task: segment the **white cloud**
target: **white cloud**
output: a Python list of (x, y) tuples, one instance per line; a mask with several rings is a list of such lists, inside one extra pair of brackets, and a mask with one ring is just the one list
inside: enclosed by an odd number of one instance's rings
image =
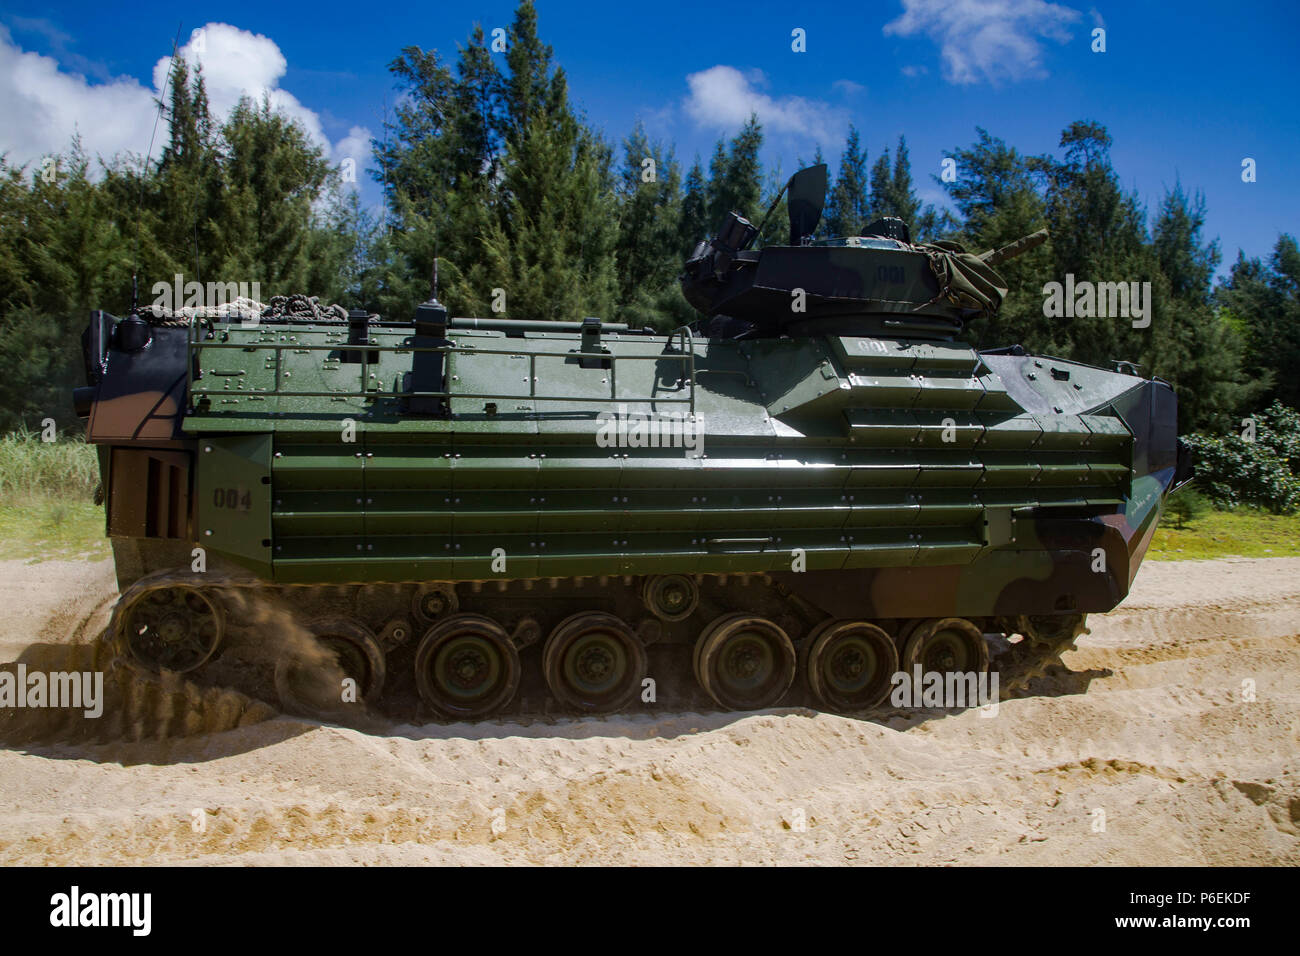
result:
[(89, 75), (103, 82), (111, 81), (111, 76), (103, 64), (81, 55), (74, 50), (76, 40), (47, 18), (30, 18), (18, 16), (11, 16), (6, 19), (10, 28), (19, 34), (35, 34), (43, 40), (65, 69)]
[(718, 65), (686, 77), (690, 92), (683, 103), (684, 110), (698, 125), (732, 131), (743, 125), (752, 113), (757, 114), (766, 132), (792, 134), (826, 143), (840, 140), (845, 121), (844, 113), (821, 101), (795, 96), (775, 98), (755, 88), (766, 83), (763, 74), (756, 70), (747, 75), (731, 66)]
[(332, 160), (336, 165), (352, 160), (352, 171), (358, 186), (365, 173), (366, 167), (371, 158), (371, 143), (372, 135), (369, 129), (353, 125), (349, 131), (348, 135), (339, 140), (333, 147)]
[[(42, 156), (66, 150), (74, 133), (80, 133), (87, 153), (108, 158), (127, 151), (143, 155), (148, 148), (156, 113), (155, 97), (162, 94), (172, 57), (159, 58), (152, 71), (153, 90), (129, 77), (118, 77), (103, 83), (91, 83), (81, 74), (61, 72), (56, 59), (20, 50), (4, 27), (0, 25), (0, 152), (8, 152), (11, 164), (28, 163)], [(194, 33), (178, 53), (192, 67), (201, 65), (212, 114), (221, 121), (244, 94), (258, 101), (267, 96), (273, 109), (300, 123), (308, 135), (336, 163), (349, 157), (357, 161), (358, 179), (369, 158), (370, 130), (355, 126), (335, 145), (325, 136), (320, 116), (278, 85), (287, 71), (287, 61), (276, 43), (269, 38), (222, 23), (210, 23)], [(161, 121), (153, 153), (156, 160), (166, 133), (165, 119)]]
[[(277, 85), (287, 70), (287, 61), (277, 45), (269, 38), (222, 23), (209, 23), (192, 34), (190, 40), (178, 51), (190, 68), (201, 67), (212, 111), (217, 116), (226, 116), (243, 95), (259, 102), (267, 95), (273, 108), (301, 124), (313, 141), (325, 148), (330, 148), (317, 114), (303, 106), (297, 98)], [(153, 71), (154, 89), (161, 89), (171, 66), (171, 56), (158, 59)]]
[(970, 84), (983, 80), (994, 82), (1043, 76), (1041, 38), (1064, 42), (1071, 38), (1066, 26), (1080, 18), (1079, 11), (1043, 0), (903, 0), (904, 13), (883, 28), (886, 35), (911, 36), (922, 32), (940, 45), (944, 78), (953, 83)]
[(26, 163), (67, 149), (74, 134), (79, 132), (90, 155), (100, 154), (106, 157), (128, 150), (145, 151), (153, 124), (152, 93), (132, 78), (121, 78), (105, 83), (90, 85), (83, 75), (61, 73), (55, 59), (18, 49), (6, 28), (0, 25), (0, 153), (6, 153), (10, 164)]
[(832, 85), (834, 89), (846, 96), (855, 96), (866, 91), (866, 86), (849, 79), (842, 79), (834, 81)]

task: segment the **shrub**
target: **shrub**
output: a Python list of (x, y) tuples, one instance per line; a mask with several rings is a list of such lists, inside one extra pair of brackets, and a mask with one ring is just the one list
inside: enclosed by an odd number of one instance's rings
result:
[(1169, 497), (1166, 509), (1175, 520), (1175, 528), (1182, 531), (1187, 522), (1193, 522), (1203, 515), (1210, 507), (1210, 502), (1202, 495), (1188, 486), (1184, 486), (1175, 492)]
[(1250, 440), (1247, 429), (1224, 436), (1194, 434), (1185, 439), (1193, 452), (1197, 484), (1216, 503), (1230, 507), (1242, 504), (1255, 505), (1278, 515), (1294, 512), (1300, 503), (1300, 413), (1275, 401), (1268, 409), (1254, 417), (1254, 441)]

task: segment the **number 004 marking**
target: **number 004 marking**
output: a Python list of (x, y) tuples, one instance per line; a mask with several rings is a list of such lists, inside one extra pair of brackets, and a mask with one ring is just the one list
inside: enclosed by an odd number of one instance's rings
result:
[(251, 510), (251, 494), (248, 490), (216, 488), (213, 493), (213, 503), (215, 507), (247, 511)]

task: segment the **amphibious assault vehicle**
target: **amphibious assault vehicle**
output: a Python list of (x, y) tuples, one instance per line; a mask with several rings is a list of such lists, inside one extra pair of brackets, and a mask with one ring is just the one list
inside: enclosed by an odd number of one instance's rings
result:
[(567, 322), (451, 317), (434, 296), (408, 317), (348, 312), (297, 296), (248, 313), (134, 309), (124, 320), (97, 311), (84, 336), (87, 383), (74, 398), (99, 451), (107, 518), (121, 592), (106, 636), (125, 665), (238, 684), (301, 712), (328, 713), (339, 703), (456, 721), (504, 713), (604, 712), (654, 707), (756, 709), (789, 702), (854, 713), (885, 703), (894, 674), (999, 672), (1004, 696), (1045, 671), (1082, 631), (1085, 614), (1113, 609), (1128, 592), (1169, 490), (1190, 473), (1176, 436), (1176, 397), (1167, 383), (1007, 348), (979, 352), (958, 340), (966, 323), (996, 311), (1006, 290), (995, 265), (1042, 240), (1044, 233), (980, 256), (949, 243), (914, 244), (901, 220), (878, 220), (859, 237), (812, 241), (826, 189), (825, 167), (811, 167), (788, 183), (789, 244), (750, 249), (760, 230), (735, 212), (687, 261), (681, 288), (705, 317), (668, 335), (583, 316)]

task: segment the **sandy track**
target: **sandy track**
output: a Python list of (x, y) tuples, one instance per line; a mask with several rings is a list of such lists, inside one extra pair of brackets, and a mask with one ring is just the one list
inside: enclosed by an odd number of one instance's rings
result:
[[(1065, 660), (1071, 673), (1038, 684), (1039, 696), (1003, 703), (997, 716), (933, 712), (880, 724), (783, 709), (749, 716), (676, 714), (654, 717), (392, 728), (385, 734), (366, 734), (282, 717), (226, 732), (155, 742), (0, 749), (0, 863), (714, 863), (1297, 864), (1300, 852), (1300, 558), (1146, 564), (1127, 603), (1113, 614), (1089, 620), (1093, 630)], [(101, 626), (113, 588), (110, 564), (0, 562), (5, 615), (0, 624), (0, 660), (14, 660), (32, 641), (68, 642)]]

